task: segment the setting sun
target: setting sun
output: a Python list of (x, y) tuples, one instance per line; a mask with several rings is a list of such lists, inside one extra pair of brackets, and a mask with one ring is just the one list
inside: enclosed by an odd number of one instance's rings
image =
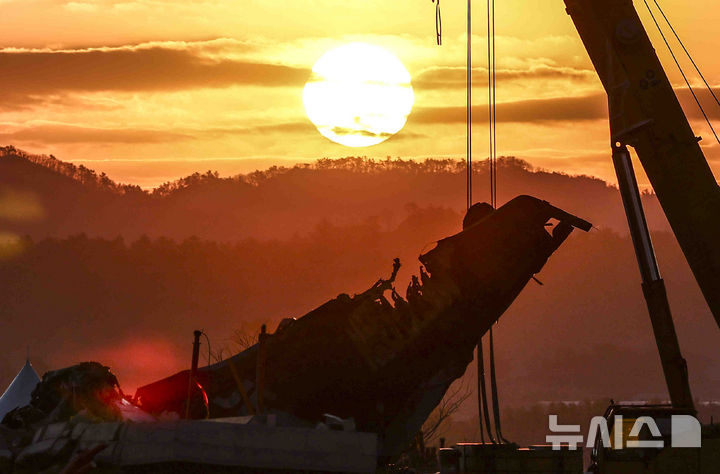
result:
[(384, 141), (403, 129), (414, 102), (414, 95), (410, 75), (402, 63), (391, 53), (381, 47), (363, 43), (352, 43), (334, 49), (324, 54), (314, 65), (311, 77), (303, 90), (303, 99), (307, 115), (323, 136), (339, 144), (354, 147), (372, 146)]

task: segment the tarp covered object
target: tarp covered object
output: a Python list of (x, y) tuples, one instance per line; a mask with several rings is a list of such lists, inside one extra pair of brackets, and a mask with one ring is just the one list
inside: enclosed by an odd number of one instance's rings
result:
[(28, 358), (25, 364), (13, 380), (0, 399), (0, 421), (9, 412), (15, 408), (27, 405), (31, 400), (31, 395), (33, 390), (40, 381), (40, 378), (32, 366)]

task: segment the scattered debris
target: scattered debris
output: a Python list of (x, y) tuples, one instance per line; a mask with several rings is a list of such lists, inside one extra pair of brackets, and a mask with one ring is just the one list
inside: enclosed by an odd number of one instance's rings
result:
[(29, 405), (11, 410), (2, 420), (2, 424), (12, 429), (25, 429), (69, 420), (73, 416), (80, 414), (91, 420), (102, 421), (118, 421), (123, 419), (119, 405), (124, 397), (116, 377), (111, 373), (109, 368), (96, 362), (84, 362), (70, 367), (46, 373), (33, 391)]
[[(400, 454), (417, 433), (429, 414), (442, 398), (450, 384), (464, 373), (478, 340), (502, 314), (576, 226), (588, 232), (592, 225), (542, 201), (528, 196), (520, 196), (497, 210), (482, 205), (474, 207), (468, 215), (462, 232), (440, 241), (434, 249), (420, 256), (420, 277), (414, 276), (403, 299), (393, 284), (401, 263), (396, 258), (390, 278), (379, 280), (366, 291), (353, 296), (342, 294), (295, 321), (283, 323), (274, 334), (268, 334), (263, 344), (264, 357), (258, 358), (260, 345), (256, 344), (234, 357), (198, 370), (198, 381), (207, 393), (211, 418), (252, 414), (258, 410), (260, 398), (268, 413), (287, 412), (312, 422), (320, 421), (327, 412), (346, 418), (353, 417), (359, 430), (379, 434), (382, 440), (382, 456), (389, 459)], [(155, 413), (176, 405), (188, 383), (189, 370), (138, 389), (136, 396), (141, 406)], [(264, 371), (262, 388), (258, 390), (258, 370)], [(552, 229), (546, 225), (552, 220), (559, 222)]]
[(66, 466), (66, 473), (96, 450), (95, 462), (125, 471), (149, 466), (153, 472), (177, 472), (178, 466), (202, 466), (197, 472), (209, 472), (221, 465), (237, 467), (240, 472), (291, 471), (334, 472), (373, 472), (377, 466), (397, 457), (417, 436), (422, 425), (452, 383), (464, 373), (479, 338), (493, 325), (575, 227), (588, 231), (592, 225), (538, 199), (521, 195), (496, 211), (484, 205), (473, 207), (466, 217), (463, 231), (438, 242), (435, 248), (420, 256), (420, 276), (413, 276), (403, 299), (394, 285), (401, 263), (395, 258), (390, 278), (380, 279), (367, 290), (352, 296), (343, 294), (298, 319), (285, 319), (273, 335), (263, 328), (257, 343), (232, 358), (198, 370), (194, 381), (187, 370), (138, 389), (133, 399), (126, 399), (109, 368), (91, 361), (46, 374), (32, 393), (30, 404), (9, 412), (2, 422), (12, 439), (0, 442), (0, 463), (11, 463), (19, 473)]

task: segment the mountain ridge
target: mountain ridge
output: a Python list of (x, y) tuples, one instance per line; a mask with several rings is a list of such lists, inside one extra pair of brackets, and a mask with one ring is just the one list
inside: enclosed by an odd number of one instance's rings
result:
[[(326, 158), (290, 167), (277, 166), (224, 178), (214, 171), (197, 172), (148, 191), (134, 185), (117, 183), (103, 173), (62, 161), (51, 155), (33, 155), (11, 146), (0, 148), (0, 183), (8, 190), (6, 200), (19, 201), (12, 193), (32, 197), (44, 210), (42, 219), (16, 221), (0, 218), (0, 224), (8, 231), (37, 238), (85, 233), (91, 236), (113, 238), (119, 235), (133, 240), (143, 235), (183, 239), (191, 236), (222, 241), (251, 237), (287, 239), (296, 233), (307, 234), (317, 222), (327, 221), (339, 224), (376, 217), (389, 227), (399, 223), (408, 205), (445, 207), (461, 213), (465, 203), (465, 164), (463, 160), (446, 159), (404, 160), (400, 158), (379, 160), (364, 157)], [(599, 227), (625, 233), (626, 225), (617, 188), (598, 178), (544, 171), (516, 157), (504, 157), (499, 160), (499, 202), (504, 202), (519, 194), (532, 194), (586, 218)], [(669, 228), (655, 196), (646, 192), (643, 197), (651, 228), (665, 231)], [(475, 164), (474, 196), (481, 200), (487, 193), (487, 167), (484, 161)]]

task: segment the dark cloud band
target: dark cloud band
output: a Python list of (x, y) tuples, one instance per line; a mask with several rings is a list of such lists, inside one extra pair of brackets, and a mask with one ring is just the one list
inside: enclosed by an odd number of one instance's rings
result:
[[(607, 99), (604, 93), (600, 93), (585, 96), (538, 99), (501, 103), (497, 103), (497, 122), (529, 123), (586, 121), (591, 120), (607, 120), (608, 116), (607, 107)], [(466, 111), (464, 106), (459, 107), (432, 107), (416, 108), (410, 116), (409, 123), (418, 124), (466, 123)], [(676, 93), (689, 119), (694, 120), (704, 119), (688, 89), (677, 89)], [(713, 99), (708, 91), (695, 91), (702, 103), (707, 104), (706, 111), (712, 120), (716, 121), (720, 120), (720, 108), (711, 106)], [(487, 106), (483, 105), (473, 106), (473, 123), (487, 123)]]
[(210, 58), (190, 49), (176, 49), (165, 47), (151, 47), (145, 48), (121, 47), (91, 50), (63, 51), (18, 51), (0, 50), (0, 90), (6, 102), (31, 102), (42, 96), (67, 92), (130, 91), (168, 91), (212, 87), (226, 87), (236, 85), (254, 85), (268, 87), (302, 86), (310, 76), (310, 69), (296, 68), (284, 65)]
[[(501, 69), (496, 72), (496, 77), (499, 82), (506, 81), (546, 79), (568, 80), (582, 82), (599, 82), (596, 74), (592, 71), (567, 67), (543, 66), (535, 66), (525, 69)], [(419, 89), (450, 89), (466, 87), (466, 69), (462, 67), (432, 67), (419, 72), (413, 80), (413, 85)], [(473, 82), (479, 86), (487, 83), (487, 68), (473, 68), (472, 76)]]

